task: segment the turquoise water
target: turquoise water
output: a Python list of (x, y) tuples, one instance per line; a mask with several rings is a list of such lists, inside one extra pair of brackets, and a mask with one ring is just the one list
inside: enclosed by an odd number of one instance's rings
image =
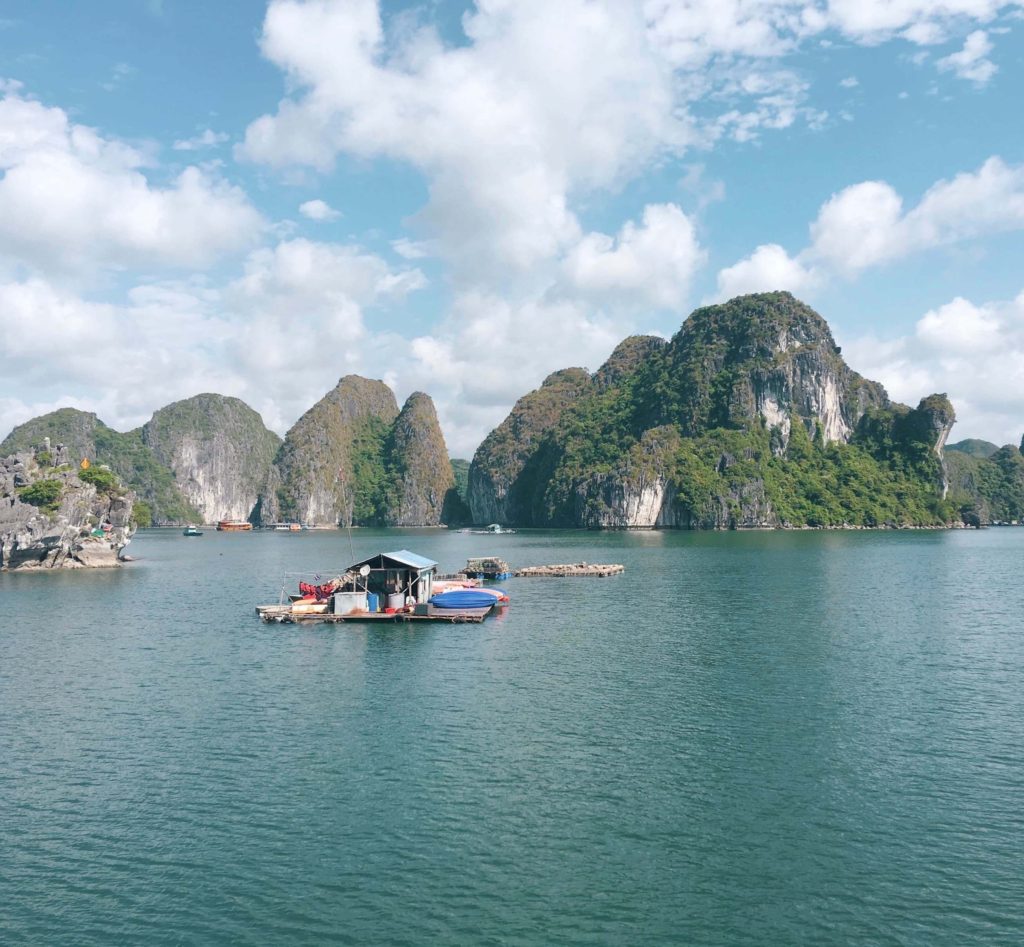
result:
[[(181, 535), (177, 530), (140, 533), (129, 549), (140, 561), (116, 572), (0, 576), (0, 942), (7, 944), (1019, 944), (1024, 942), (1024, 528), (974, 532), (700, 534), (533, 532), (494, 537), (402, 529), (343, 533)], [(626, 575), (607, 579), (512, 579), (508, 613), (483, 625), (269, 626), (253, 617), (254, 604), (276, 601), (283, 571), (331, 567), (402, 546), (457, 569), (469, 555), (502, 554), (516, 566), (579, 560), (623, 562)]]

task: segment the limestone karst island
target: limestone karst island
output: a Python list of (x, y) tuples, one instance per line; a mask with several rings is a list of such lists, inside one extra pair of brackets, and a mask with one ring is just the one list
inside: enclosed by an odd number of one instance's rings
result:
[(4, 569), (115, 564), (134, 527), (244, 521), (258, 527), (289, 521), (307, 526), (430, 526), (496, 522), (525, 527), (730, 529), (762, 527), (940, 527), (1018, 522), (1024, 519), (1024, 460), (1019, 449), (971, 439), (947, 446), (956, 411), (944, 394), (926, 393), (915, 407), (893, 403), (881, 385), (860, 376), (846, 364), (824, 319), (789, 293), (750, 295), (694, 311), (672, 339), (631, 336), (593, 373), (577, 367), (556, 372), (518, 401), (507, 419), (485, 438), (470, 464), (450, 459), (430, 396), (417, 391), (401, 408), (384, 382), (349, 375), (297, 420), (282, 441), (239, 399), (204, 393), (159, 409), (143, 427), (122, 434), (91, 414), (67, 407), (17, 426), (1, 444), (0, 564)]

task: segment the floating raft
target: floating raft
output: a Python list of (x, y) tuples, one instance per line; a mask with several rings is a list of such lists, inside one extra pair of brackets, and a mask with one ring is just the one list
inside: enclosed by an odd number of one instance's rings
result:
[(571, 564), (560, 564), (526, 567), (515, 570), (514, 575), (520, 577), (604, 577), (619, 574), (625, 571), (624, 565), (618, 564), (589, 564), (585, 562)]
[(494, 605), (479, 607), (465, 607), (457, 609), (428, 607), (420, 613), (402, 611), (393, 613), (379, 612), (352, 612), (344, 614), (335, 614), (328, 611), (312, 612), (295, 612), (290, 605), (267, 605), (256, 607), (256, 614), (266, 623), (300, 624), (313, 623), (388, 623), (426, 621), (456, 623), (481, 623), (495, 609)]

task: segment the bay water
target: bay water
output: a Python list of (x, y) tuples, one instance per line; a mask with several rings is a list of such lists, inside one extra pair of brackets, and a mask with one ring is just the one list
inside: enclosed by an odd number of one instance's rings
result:
[[(1024, 528), (977, 531), (704, 533), (528, 531), (499, 537), (430, 530), (222, 534), (187, 539), (177, 530), (143, 530), (127, 550), (139, 560), (119, 570), (0, 575), (0, 941), (4, 944), (1021, 944), (1024, 936)], [(326, 578), (363, 556), (406, 547), (454, 572), (472, 555), (501, 555), (517, 566), (579, 561), (624, 563), (621, 577), (509, 580), (510, 608), (481, 625), (263, 625), (252, 608), (279, 600), (283, 572), (318, 571)]]

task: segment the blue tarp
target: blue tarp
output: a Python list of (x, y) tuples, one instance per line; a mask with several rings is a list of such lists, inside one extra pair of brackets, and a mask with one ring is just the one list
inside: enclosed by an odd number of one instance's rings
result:
[(497, 600), (493, 595), (471, 589), (456, 589), (434, 595), (430, 600), (430, 604), (437, 608), (474, 608), (491, 606), (495, 604)]

